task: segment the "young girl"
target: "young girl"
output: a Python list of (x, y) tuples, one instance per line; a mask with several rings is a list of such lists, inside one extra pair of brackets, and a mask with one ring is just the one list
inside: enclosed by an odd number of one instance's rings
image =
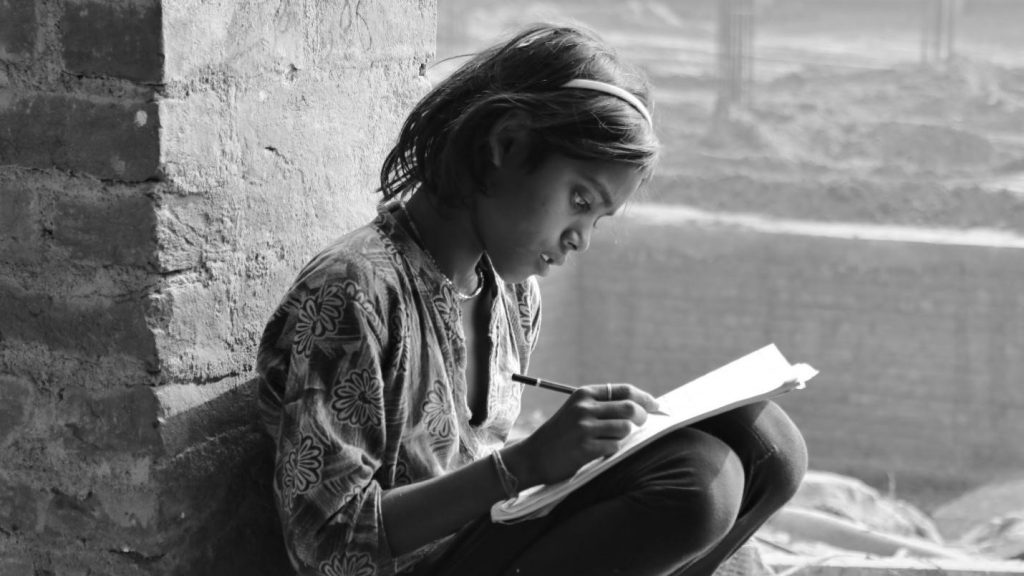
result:
[(613, 215), (650, 178), (658, 151), (645, 76), (620, 61), (595, 35), (574, 28), (538, 25), (475, 57), (434, 89), (412, 111), (381, 171), (382, 204), (373, 222), (340, 238), (306, 266), (266, 326), (258, 354), (261, 411), (277, 446), (274, 488), (290, 560), (301, 574), (350, 575), (709, 574), (793, 494), (804, 472), (806, 455), (801, 435), (776, 405), (767, 402), (731, 412), (663, 437), (573, 494), (547, 516), (509, 526), (490, 523), (490, 506), (532, 485), (562, 481), (591, 459), (614, 453), (620, 441), (658, 405), (650, 395), (628, 384), (591, 384), (572, 394), (554, 416), (521, 442), (505, 443), (518, 412), (521, 388), (510, 375), (526, 371), (541, 321), (537, 277), (587, 248), (599, 219)]

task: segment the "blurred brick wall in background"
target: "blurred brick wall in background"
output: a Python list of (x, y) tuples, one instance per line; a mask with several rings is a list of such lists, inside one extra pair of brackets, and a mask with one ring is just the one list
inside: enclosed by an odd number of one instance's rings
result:
[[(892, 480), (899, 495), (927, 506), (960, 492), (962, 488), (1020, 471), (1024, 455), (1024, 357), (1024, 238), (1014, 233), (796, 221), (695, 211), (680, 207), (635, 204), (622, 220), (596, 235), (590, 251), (571, 268), (544, 281), (544, 328), (531, 372), (571, 382), (629, 381), (660, 393), (773, 341), (792, 362), (809, 362), (822, 372), (806, 389), (779, 399), (806, 434), (813, 468), (848, 473), (885, 489)], [(550, 412), (554, 399), (539, 392), (525, 395), (525, 411)]]

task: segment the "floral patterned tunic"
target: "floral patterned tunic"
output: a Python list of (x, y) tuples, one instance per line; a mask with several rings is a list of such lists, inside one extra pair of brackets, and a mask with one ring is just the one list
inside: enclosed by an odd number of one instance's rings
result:
[(498, 278), (485, 257), (485, 272), (491, 286), (499, 286), (492, 305), (489, 332), (489, 379), (485, 414), (472, 414), (467, 404), (466, 357), (460, 308), (454, 293), (420, 247), (395, 217), (395, 204), (382, 206), (375, 221), (342, 237), (307, 264), (267, 324), (258, 351), (259, 403), (263, 421), (276, 443), (274, 490), (289, 556), (301, 574), (368, 576), (393, 574), (445, 543), (446, 538), (398, 558), (390, 549), (382, 524), (381, 497), (384, 490), (441, 475), (485, 456), (502, 446), (519, 412), (521, 385), (511, 381), (511, 373), (526, 371), (540, 323), (540, 301), (536, 280), (507, 285)]

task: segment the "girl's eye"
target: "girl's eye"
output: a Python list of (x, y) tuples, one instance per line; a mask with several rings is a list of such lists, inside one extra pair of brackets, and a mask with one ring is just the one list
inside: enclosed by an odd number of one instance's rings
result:
[(572, 195), (572, 203), (574, 208), (582, 212), (586, 212), (589, 211), (591, 205), (589, 201), (578, 191), (574, 191)]

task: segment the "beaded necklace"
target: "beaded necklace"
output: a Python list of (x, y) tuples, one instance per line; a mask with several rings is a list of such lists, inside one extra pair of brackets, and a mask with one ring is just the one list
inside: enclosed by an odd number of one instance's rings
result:
[(398, 203), (398, 209), (402, 215), (403, 219), (407, 225), (415, 242), (420, 246), (428, 261), (433, 268), (443, 279), (446, 285), (451, 288), (456, 297), (461, 303), (472, 299), (478, 296), (482, 293), (485, 282), (484, 274), (478, 261), (475, 270), (477, 279), (477, 284), (475, 289), (469, 294), (462, 293), (453, 282), (441, 269), (432, 255), (426, 247), (419, 231), (406, 208), (405, 203)]

